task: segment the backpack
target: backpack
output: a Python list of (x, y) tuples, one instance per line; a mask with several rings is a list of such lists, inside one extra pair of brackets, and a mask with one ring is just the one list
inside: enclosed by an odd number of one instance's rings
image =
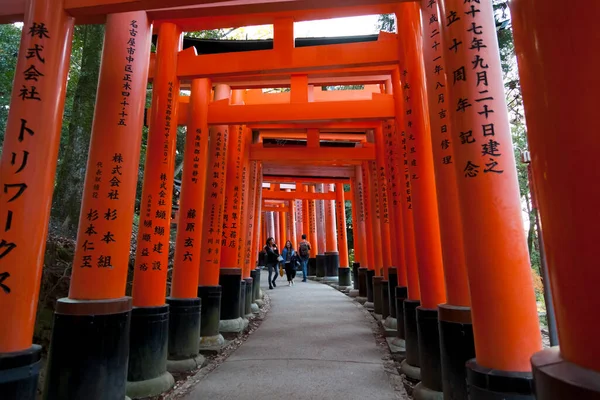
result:
[(299, 249), (299, 253), (300, 257), (304, 258), (308, 258), (309, 256), (309, 246), (307, 242), (305, 241), (304, 241), (300, 243)]

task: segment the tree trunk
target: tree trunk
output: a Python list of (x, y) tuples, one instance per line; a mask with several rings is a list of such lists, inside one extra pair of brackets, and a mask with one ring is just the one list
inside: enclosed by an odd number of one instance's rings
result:
[(75, 92), (66, 145), (61, 149), (62, 157), (57, 174), (53, 206), (53, 215), (61, 225), (64, 234), (75, 235), (78, 225), (92, 126), (104, 35), (104, 25), (87, 25), (80, 28), (83, 41), (82, 57), (80, 75)]

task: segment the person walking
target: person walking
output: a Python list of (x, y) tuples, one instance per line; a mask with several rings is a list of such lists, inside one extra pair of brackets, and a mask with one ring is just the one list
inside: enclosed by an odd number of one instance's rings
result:
[(307, 238), (306, 234), (302, 234), (302, 240), (300, 243), (298, 251), (298, 256), (300, 260), (302, 267), (303, 274), (303, 278), (302, 282), (307, 282), (308, 271), (307, 271), (310, 254), (311, 247), (310, 243), (305, 239)]
[(268, 270), (269, 289), (273, 289), (276, 285), (275, 281), (276, 281), (278, 273), (277, 269), (279, 262), (279, 252), (277, 246), (273, 237), (269, 237), (266, 244), (263, 249), (263, 252), (265, 256), (265, 265), (267, 266)]
[(293, 247), (292, 242), (288, 240), (285, 245), (284, 250), (283, 248), (282, 255), (283, 261), (289, 287), (294, 285), (294, 281), (296, 274), (296, 270), (297, 254)]

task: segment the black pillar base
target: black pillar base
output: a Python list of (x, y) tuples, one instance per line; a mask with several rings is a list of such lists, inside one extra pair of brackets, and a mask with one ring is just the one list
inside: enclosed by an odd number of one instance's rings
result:
[(168, 357), (169, 360), (183, 360), (196, 358), (199, 353), (199, 345), (201, 314), (201, 302), (200, 298), (182, 299), (167, 297), (167, 303), (169, 307)]
[(254, 281), (253, 278), (245, 278), (246, 285), (245, 306), (245, 314), (250, 317), (253, 313), (252, 312), (253, 294), (254, 290), (253, 289), (253, 285)]
[(221, 298), (222, 290), (221, 286), (198, 286), (198, 296), (201, 300), (202, 307), (201, 308), (201, 331), (200, 336), (203, 338), (207, 338), (214, 337), (219, 335), (219, 327), (221, 308)]
[(366, 273), (366, 280), (367, 298), (367, 302), (369, 302), (373, 303), (374, 301), (374, 296), (373, 279), (375, 275), (375, 271), (373, 270), (367, 270)]
[(532, 373), (503, 371), (486, 368), (477, 364), (475, 358), (466, 362), (466, 368), (469, 397), (470, 400), (534, 400)]
[(309, 258), (308, 262), (307, 271), (308, 276), (316, 276), (316, 267), (317, 263), (316, 258)]
[(245, 280), (241, 280), (240, 283), (240, 309), (239, 313), (241, 318), (245, 318), (246, 310), (246, 288), (247, 284)]
[(359, 297), (366, 298), (367, 298), (367, 274), (368, 268), (364, 267), (360, 267), (358, 271), (358, 283)]
[(130, 338), (129, 334), (131, 318), (131, 298), (125, 297), (119, 299), (95, 301), (81, 301), (64, 298), (58, 300), (54, 317), (54, 324), (46, 370), (44, 400), (69, 400), (88, 399), (92, 400), (121, 399), (125, 397)]
[(3, 399), (10, 400), (35, 400), (37, 395), (38, 380), (41, 363), (41, 346), (34, 345), (26, 350), (18, 352), (0, 354), (0, 391)]
[(373, 284), (373, 297), (374, 309), (374, 313), (381, 315), (382, 313), (382, 303), (383, 301), (381, 289), (383, 278), (383, 276), (375, 276), (372, 278)]
[(328, 280), (332, 278), (336, 280), (338, 279), (338, 271), (340, 267), (340, 261), (339, 254), (336, 250), (336, 252), (326, 252), (325, 255), (325, 267), (326, 265), (325, 278)]
[(397, 286), (395, 289), (395, 305), (396, 309), (397, 329), (397, 337), (403, 340), (406, 340), (405, 330), (404, 303), (408, 296), (408, 291), (407, 287), (403, 287)]
[(338, 284), (340, 288), (343, 287), (351, 287), (352, 285), (350, 268), (339, 268), (338, 271)]
[(534, 354), (531, 360), (535, 385), (536, 400), (582, 399), (596, 400), (600, 400), (600, 373), (582, 367), (576, 364), (569, 362), (562, 358), (559, 347), (553, 347)]
[(466, 376), (465, 365), (467, 361), (475, 357), (475, 350), (470, 308), (454, 306), (445, 304), (438, 306), (439, 317), (440, 353), (441, 358), (443, 390), (445, 398), (452, 400), (459, 399), (466, 399), (468, 395), (466, 380)]
[(325, 255), (323, 254), (318, 254), (316, 257), (316, 277), (319, 278), (324, 278), (326, 274), (326, 262)]
[(254, 302), (259, 299), (260, 299), (260, 269), (256, 269), (251, 271), (251, 278), (253, 279), (252, 292), (252, 302)]
[(130, 355), (127, 381), (132, 382), (143, 381), (155, 378), (166, 372), (166, 365), (168, 350), (169, 316), (169, 305), (155, 307), (134, 307), (132, 311), (130, 335)]
[(220, 320), (232, 320), (240, 318), (241, 285), (241, 276), (242, 272), (240, 268), (220, 268), (219, 283), (222, 289), (221, 299)]
[(421, 376), (422, 385), (431, 391), (442, 392), (442, 378), (440, 354), (439, 329), (438, 320), (438, 309), (426, 309), (419, 306), (416, 310), (417, 326), (419, 349)]
[(355, 290), (359, 290), (359, 275), (360, 263), (356, 262), (355, 261), (352, 265), (352, 273), (353, 289)]
[(386, 280), (382, 280), (381, 283), (380, 289), (382, 301), (381, 307), (382, 309), (382, 320), (383, 320), (387, 319), (390, 314), (389, 305), (389, 282)]
[(417, 321), (416, 309), (420, 306), (420, 300), (415, 300), (405, 299), (403, 303), (404, 307), (404, 324), (405, 332), (406, 354), (406, 362), (411, 366), (416, 367), (420, 367), (419, 347)]
[(397, 268), (391, 266), (388, 270), (388, 299), (389, 315), (395, 319), (397, 314), (396, 309), (396, 300), (395, 296), (398, 279), (397, 281)]
[(174, 379), (167, 370), (169, 320), (169, 305), (154, 307), (133, 307), (131, 317), (129, 359), (127, 379), (127, 395), (132, 398), (138, 398), (156, 396), (168, 390), (174, 383)]

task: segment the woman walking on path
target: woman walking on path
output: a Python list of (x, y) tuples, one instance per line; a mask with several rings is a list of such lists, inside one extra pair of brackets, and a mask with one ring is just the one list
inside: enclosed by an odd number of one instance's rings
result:
[[(273, 237), (269, 237), (265, 246), (263, 249), (265, 256), (265, 263), (268, 269), (269, 290), (274, 288), (272, 287), (276, 287), (275, 280), (276, 282), (278, 272), (277, 267), (279, 263), (278, 259), (279, 257), (279, 252), (277, 246)], [(274, 277), (271, 276), (274, 274)]]
[(283, 262), (285, 267), (285, 271), (287, 276), (288, 286), (294, 286), (294, 281), (296, 274), (296, 270), (297, 254), (295, 250), (293, 249), (292, 242), (288, 240), (286, 243), (282, 253)]

